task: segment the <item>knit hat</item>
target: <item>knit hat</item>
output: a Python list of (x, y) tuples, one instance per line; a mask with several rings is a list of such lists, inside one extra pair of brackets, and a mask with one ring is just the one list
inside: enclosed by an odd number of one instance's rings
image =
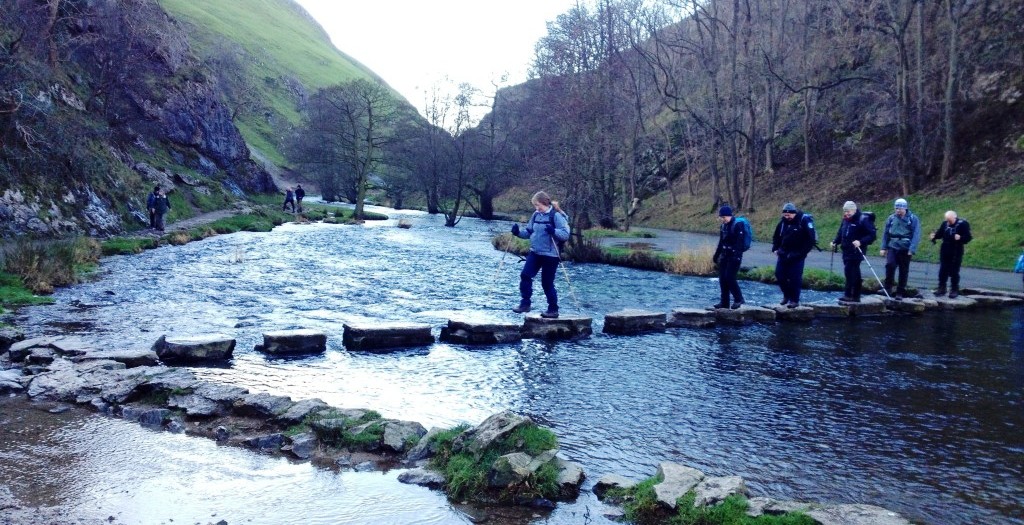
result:
[(719, 216), (722, 217), (729, 216), (733, 216), (733, 211), (731, 207), (727, 205), (725, 205), (719, 208)]
[(894, 208), (902, 209), (906, 209), (908, 208), (908, 204), (906, 200), (902, 198), (899, 198), (895, 200), (894, 204)]
[(786, 202), (788, 203), (785, 203), (782, 209), (782, 213), (796, 213), (797, 209), (795, 205), (790, 202)]
[(857, 207), (856, 203), (852, 201), (846, 201), (843, 206), (843, 210), (845, 211), (847, 210), (854, 211), (858, 208)]

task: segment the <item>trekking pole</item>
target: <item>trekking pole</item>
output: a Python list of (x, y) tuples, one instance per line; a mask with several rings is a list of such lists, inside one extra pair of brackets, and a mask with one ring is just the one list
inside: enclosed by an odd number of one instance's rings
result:
[(881, 289), (885, 295), (888, 299), (892, 299), (881, 280), (879, 278), (873, 267), (859, 246), (855, 247), (861, 255), (864, 261), (868, 264), (869, 268), (879, 284)]
[(579, 302), (572, 287), (569, 275), (563, 261), (561, 259), (561, 255), (558, 249), (557, 244), (552, 235), (552, 245), (559, 260), (559, 264), (561, 267), (566, 280), (569, 291), (575, 305), (578, 313), (582, 313)]
[(837, 250), (833, 245), (832, 251), (831, 249), (830, 264), (830, 274), (834, 274), (834, 257)]

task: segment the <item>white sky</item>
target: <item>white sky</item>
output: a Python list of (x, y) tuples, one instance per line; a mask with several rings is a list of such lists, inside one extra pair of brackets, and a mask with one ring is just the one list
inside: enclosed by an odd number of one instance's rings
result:
[(536, 42), (546, 34), (546, 23), (576, 4), (576, 0), (295, 0), (311, 14), (328, 33), (336, 47), (374, 71), (422, 112), (424, 104), (424, 92), (446, 76), (456, 83), (467, 82), (487, 92), (491, 89), (491, 82), (499, 80), (502, 74), (508, 73), (508, 84), (525, 82)]

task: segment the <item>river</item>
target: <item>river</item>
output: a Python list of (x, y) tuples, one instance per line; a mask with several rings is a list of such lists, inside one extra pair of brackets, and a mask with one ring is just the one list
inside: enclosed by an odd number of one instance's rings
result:
[[(575, 342), (534, 342), (477, 347), (443, 344), (378, 354), (347, 352), (340, 343), (343, 322), (379, 319), (424, 322), (439, 327), (456, 315), (517, 320), (509, 309), (518, 302), (518, 258), (492, 250), (489, 239), (508, 225), (465, 219), (455, 229), (443, 227), (443, 219), (418, 212), (384, 210), (392, 219), (363, 225), (285, 224), (268, 233), (240, 233), (103, 260), (98, 280), (56, 292), (56, 305), (21, 309), (18, 322), (30, 335), (74, 333), (113, 347), (148, 347), (160, 336), (222, 332), (239, 341), (231, 367), (193, 368), (199, 377), (299, 399), (317, 397), (335, 406), (373, 408), (387, 417), (446, 427), (465, 422), (473, 424), (506, 407), (529, 416), (557, 432), (564, 457), (581, 463), (588, 475), (585, 489), (607, 472), (645, 479), (664, 459), (694, 466), (714, 475), (743, 475), (755, 495), (844, 503), (869, 503), (893, 509), (916, 521), (935, 524), (1024, 523), (1024, 308), (867, 319), (819, 320), (812, 323), (674, 330), (641, 336), (600, 335), (604, 314), (625, 308), (703, 307), (718, 300), (716, 281), (599, 265), (567, 265), (571, 287), (560, 273), (561, 311), (594, 316), (595, 337)], [(34, 504), (78, 506), (83, 516), (134, 523), (227, 521), (233, 523), (469, 523), (440, 493), (396, 483), (396, 473), (336, 472), (92, 415), (73, 419), (22, 442), (0, 443), (0, 481)], [(271, 358), (252, 350), (266, 331), (302, 327), (323, 330), (330, 336), (326, 354), (291, 359)], [(527, 521), (550, 523), (613, 523), (601, 516), (602, 504), (586, 490), (579, 500)], [(748, 303), (778, 301), (777, 287), (742, 281)], [(62, 459), (59, 477), (43, 465), (51, 455)], [(804, 302), (834, 298), (837, 294), (806, 292)], [(398, 218), (410, 221), (410, 229), (396, 228)]]

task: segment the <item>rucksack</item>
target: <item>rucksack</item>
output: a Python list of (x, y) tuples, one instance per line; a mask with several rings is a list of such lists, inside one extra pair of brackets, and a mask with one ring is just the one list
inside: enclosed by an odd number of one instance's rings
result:
[(1024, 273), (1024, 252), (1018, 257), (1014, 270), (1015, 273)]
[(806, 228), (811, 232), (811, 236), (813, 240), (813, 245), (819, 252), (823, 250), (818, 246), (818, 234), (816, 229), (814, 225), (814, 219), (812, 214), (804, 212), (802, 221), (805, 228)]
[(744, 217), (738, 217), (734, 220), (737, 224), (742, 226), (744, 230), (744, 237), (743, 252), (747, 251), (751, 247), (753, 234), (752, 229), (748, 220)]

